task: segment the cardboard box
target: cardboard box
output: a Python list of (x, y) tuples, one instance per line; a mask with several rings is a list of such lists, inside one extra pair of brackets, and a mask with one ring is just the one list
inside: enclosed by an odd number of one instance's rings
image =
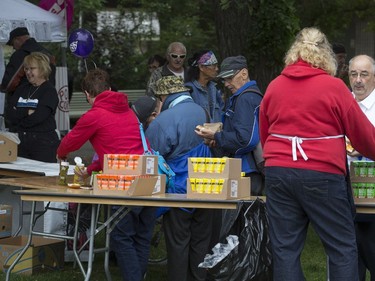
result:
[(215, 123), (204, 123), (203, 126), (205, 129), (209, 129), (215, 132), (219, 132), (222, 131), (223, 124), (222, 122), (219, 122)]
[[(103, 174), (131, 175), (158, 175), (158, 157), (153, 155), (136, 155), (138, 159), (135, 166), (134, 163), (123, 156), (127, 156), (124, 154), (105, 154), (104, 157)], [(117, 155), (114, 161), (112, 155)]]
[(14, 141), (2, 134), (0, 134), (0, 162), (9, 162), (16, 161), (17, 159), (17, 145)]
[[(356, 183), (375, 183), (375, 176), (370, 177), (368, 176), (356, 176), (354, 171), (354, 167), (352, 164), (350, 167), (350, 177), (352, 185)], [(355, 193), (353, 189), (353, 194), (354, 202), (357, 203), (375, 203), (375, 198), (359, 198), (355, 196)]]
[(154, 187), (152, 194), (155, 195), (165, 194), (166, 186), (166, 175), (162, 174), (164, 175), (159, 175), (155, 177), (157, 177), (157, 181)]
[(187, 198), (198, 199), (236, 199), (240, 198), (249, 197), (251, 193), (250, 178), (248, 177), (244, 177), (237, 179), (224, 179), (222, 191), (218, 194), (212, 193), (204, 193), (193, 192), (190, 182), (188, 178), (187, 185)]
[(223, 169), (222, 172), (218, 173), (212, 172), (213, 173), (207, 172), (194, 172), (192, 161), (192, 158), (188, 158), (188, 170), (189, 178), (221, 178), (240, 179), (241, 177), (242, 161), (241, 159), (233, 158), (222, 158), (225, 159), (225, 164)]
[[(127, 190), (120, 190), (116, 187), (106, 188), (100, 188), (98, 181), (98, 175), (95, 176), (94, 181), (93, 192), (94, 194), (105, 195), (128, 196), (143, 196), (152, 195), (154, 191), (157, 182), (160, 176), (148, 176), (136, 175), (136, 177)], [(99, 175), (100, 176), (109, 176), (112, 178), (116, 177), (120, 177), (123, 175), (119, 175), (109, 174), (111, 175), (103, 174)]]
[[(55, 270), (63, 268), (64, 262), (64, 252), (65, 244), (64, 240), (52, 239), (36, 236), (34, 236), (32, 240), (32, 245), (27, 250), (20, 260), (13, 269), (11, 273), (22, 273), (28, 275), (33, 274), (44, 269)], [(6, 272), (7, 270), (16, 258), (27, 242), (28, 238), (27, 236), (16, 236), (18, 237), (5, 238), (0, 240), (0, 263), (2, 266), (2, 271)]]
[(11, 236), (12, 228), (12, 206), (8, 205), (0, 205), (0, 238), (9, 237)]

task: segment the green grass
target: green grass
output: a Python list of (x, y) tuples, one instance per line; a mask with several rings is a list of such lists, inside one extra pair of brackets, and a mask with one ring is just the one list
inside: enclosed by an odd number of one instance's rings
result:
[[(308, 235), (305, 247), (301, 257), (304, 273), (307, 281), (321, 281), (326, 280), (326, 256), (320, 241), (311, 227), (308, 232)], [(25, 276), (13, 274), (11, 276), (11, 281), (64, 281), (68, 280), (72, 281), (77, 280), (83, 280), (83, 276), (78, 268), (73, 269), (72, 263), (66, 263), (63, 270), (51, 272), (47, 272), (31, 276)], [(166, 265), (149, 265), (146, 281), (159, 281), (166, 280)], [(96, 281), (106, 280), (103, 267), (103, 254), (97, 254), (95, 257), (93, 271), (91, 280)], [(122, 280), (117, 266), (111, 265), (110, 267), (112, 279), (113, 281)], [(5, 280), (5, 274), (0, 273), (0, 280)]]

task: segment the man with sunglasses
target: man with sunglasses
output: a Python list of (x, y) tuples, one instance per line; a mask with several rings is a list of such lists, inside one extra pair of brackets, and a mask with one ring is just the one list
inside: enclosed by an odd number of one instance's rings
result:
[(183, 78), (184, 82), (186, 79), (186, 71), (184, 65), (185, 60), (187, 52), (186, 51), (186, 47), (180, 42), (174, 42), (169, 45), (167, 49), (166, 56), (167, 63), (153, 71), (153, 72), (148, 82), (146, 91), (146, 95), (151, 96), (155, 96), (155, 92), (156, 82), (163, 77), (168, 76), (175, 76)]
[(254, 151), (259, 143), (259, 133), (255, 116), (255, 112), (258, 108), (262, 99), (262, 95), (255, 81), (250, 79), (246, 58), (243, 56), (234, 56), (225, 58), (221, 65), (221, 71), (217, 77), (222, 79), (225, 87), (231, 92), (231, 96), (223, 118), (223, 129), (219, 132), (200, 127), (195, 130), (198, 135), (206, 139), (210, 146), (221, 150), (224, 156), (233, 157), (242, 159), (242, 170), (247, 176), (251, 178), (251, 191), (252, 195), (261, 195), (263, 192), (262, 184), (263, 178), (260, 171), (261, 166), (256, 164), (256, 160)]

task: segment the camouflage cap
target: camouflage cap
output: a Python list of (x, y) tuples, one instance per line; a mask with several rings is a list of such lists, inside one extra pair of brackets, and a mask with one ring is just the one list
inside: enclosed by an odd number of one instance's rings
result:
[(176, 76), (172, 75), (174, 76), (165, 76), (160, 79), (156, 82), (156, 90), (155, 95), (166, 95), (183, 92), (189, 92), (189, 88), (185, 87), (183, 79), (180, 77)]

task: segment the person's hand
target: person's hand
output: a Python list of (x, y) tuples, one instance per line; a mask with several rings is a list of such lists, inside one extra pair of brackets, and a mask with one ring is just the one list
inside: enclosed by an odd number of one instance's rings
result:
[(352, 152), (347, 151), (347, 155), (351, 156), (352, 157), (358, 157), (362, 155), (357, 151), (355, 150), (350, 151)]
[(209, 146), (211, 148), (217, 147), (216, 146), (216, 141), (214, 140), (205, 139), (205, 144)]
[(74, 173), (83, 179), (85, 179), (89, 177), (87, 170), (87, 168), (85, 167), (81, 169), (74, 169)]
[(59, 162), (65, 162), (67, 159), (67, 157), (58, 157), (60, 156), (56, 154), (56, 158), (58, 161)]
[(210, 129), (202, 127), (204, 126), (199, 125), (197, 127), (196, 125), (195, 132), (196, 134), (205, 139), (212, 140), (214, 140), (215, 131), (214, 131)]

